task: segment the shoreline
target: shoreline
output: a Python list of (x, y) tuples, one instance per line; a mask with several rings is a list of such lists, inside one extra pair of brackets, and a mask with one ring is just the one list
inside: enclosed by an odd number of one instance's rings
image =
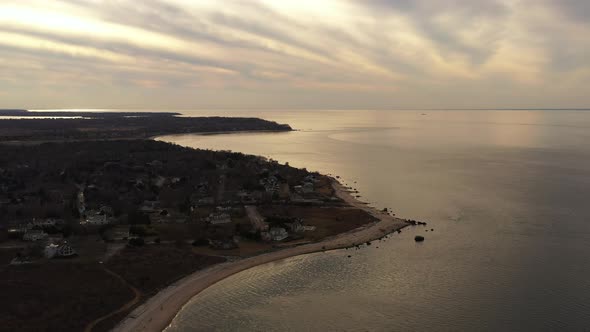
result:
[(113, 330), (118, 332), (153, 331), (161, 331), (167, 328), (183, 307), (195, 296), (207, 288), (224, 279), (240, 272), (256, 266), (300, 255), (324, 251), (341, 249), (358, 245), (379, 239), (409, 225), (406, 221), (392, 216), (367, 205), (354, 197), (348, 191), (339, 181), (332, 177), (332, 185), (337, 196), (352, 207), (361, 209), (379, 220), (348, 232), (335, 235), (321, 241), (287, 248), (233, 261), (218, 264), (202, 270), (197, 271), (181, 279), (159, 292), (133, 311), (118, 324)]
[(296, 129), (285, 130), (275, 129), (264, 129), (262, 130), (240, 130), (230, 131), (232, 130), (224, 131), (218, 131), (196, 132), (179, 133), (165, 134), (161, 134), (147, 137), (146, 139), (166, 142), (170, 143), (171, 142), (161, 140), (162, 137), (169, 137), (191, 135), (195, 135), (210, 136), (217, 135), (240, 134), (252, 134), (267, 133), (271, 134), (276, 133), (288, 133), (296, 131), (301, 131)]

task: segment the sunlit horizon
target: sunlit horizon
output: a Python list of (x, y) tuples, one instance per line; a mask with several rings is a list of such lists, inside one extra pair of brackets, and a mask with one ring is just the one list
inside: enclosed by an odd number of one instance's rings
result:
[(88, 0), (66, 0), (50, 1), (25, 0), (0, 4), (0, 59), (3, 63), (0, 96), (3, 108), (57, 109), (67, 108), (182, 109), (453, 109), (589, 108), (590, 102), (586, 87), (590, 81), (590, 22), (587, 18), (590, 8), (584, 1), (531, 1), (492, 0), (484, 1), (449, 0), (436, 2), (397, 0), (255, 1), (188, 1), (104, 2)]

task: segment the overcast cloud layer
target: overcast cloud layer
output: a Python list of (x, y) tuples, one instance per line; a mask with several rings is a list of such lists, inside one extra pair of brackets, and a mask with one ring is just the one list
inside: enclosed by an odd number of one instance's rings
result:
[(590, 108), (590, 0), (216, 0), (207, 1), (155, 0), (137, 1), (129, 0), (0, 0), (0, 107), (41, 108), (377, 108)]

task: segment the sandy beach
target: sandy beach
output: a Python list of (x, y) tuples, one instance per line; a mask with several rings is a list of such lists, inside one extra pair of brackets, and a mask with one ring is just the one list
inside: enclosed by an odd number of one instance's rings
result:
[(406, 222), (370, 207), (351, 196), (347, 189), (334, 179), (333, 186), (337, 195), (351, 206), (365, 211), (379, 219), (378, 221), (342, 234), (335, 235), (320, 242), (287, 248), (251, 257), (219, 264), (206, 269), (200, 270), (180, 280), (161, 291), (137, 308), (115, 327), (113, 331), (161, 331), (166, 328), (186, 303), (193, 297), (208, 287), (225, 278), (242, 271), (263, 264), (299, 255), (354, 246), (381, 238), (385, 235), (407, 226)]

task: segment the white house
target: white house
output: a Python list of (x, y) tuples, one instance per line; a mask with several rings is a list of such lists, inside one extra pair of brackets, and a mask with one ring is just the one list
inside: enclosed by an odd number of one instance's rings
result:
[(272, 241), (281, 241), (287, 238), (289, 235), (285, 229), (280, 227), (274, 227), (270, 229), (269, 234)]
[(23, 237), (23, 240), (28, 241), (36, 241), (41, 240), (47, 238), (48, 234), (41, 230), (27, 230)]
[(46, 246), (44, 250), (45, 257), (49, 258), (60, 257), (70, 257), (76, 255), (76, 251), (69, 245), (65, 242), (64, 243), (58, 244), (53, 244), (53, 243)]
[(209, 215), (208, 221), (212, 224), (222, 224), (231, 223), (232, 220), (231, 219), (230, 215), (226, 213), (213, 213)]
[(105, 213), (103, 213), (95, 211), (89, 211), (86, 216), (86, 218), (80, 223), (82, 224), (97, 225), (102, 225), (109, 224), (109, 221), (110, 222)]
[(51, 219), (48, 219), (44, 220), (40, 220), (42, 221), (34, 220), (33, 221), (28, 223), (26, 227), (29, 229), (36, 228), (34, 227), (41, 228), (48, 228), (56, 226), (56, 220)]

